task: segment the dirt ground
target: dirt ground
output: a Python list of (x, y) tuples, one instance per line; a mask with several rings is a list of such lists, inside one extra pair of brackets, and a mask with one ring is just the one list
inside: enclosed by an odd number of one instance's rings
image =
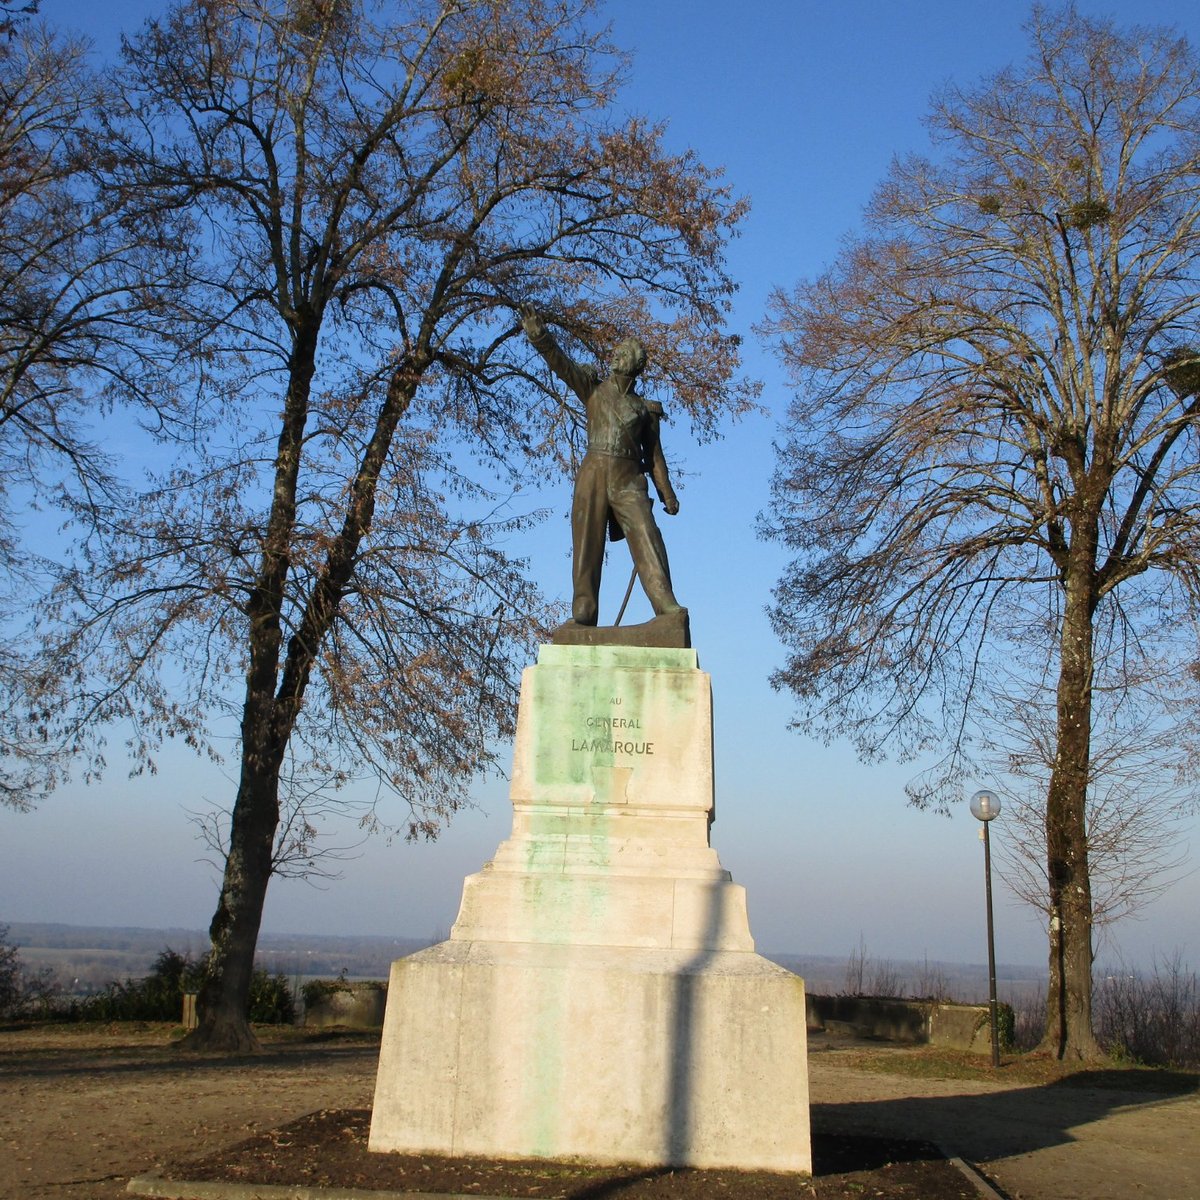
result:
[[(375, 1037), (343, 1035), (317, 1040), (293, 1036), (269, 1042), (261, 1057), (233, 1060), (182, 1055), (173, 1049), (165, 1026), (0, 1029), (0, 1196), (36, 1200), (107, 1200), (122, 1195), (128, 1178), (224, 1148), (321, 1110), (364, 1110), (370, 1107), (378, 1045)], [(853, 1152), (862, 1146), (930, 1142), (977, 1165), (1010, 1200), (1192, 1199), (1200, 1195), (1200, 1100), (1194, 1078), (1104, 1070), (1062, 1079), (1031, 1079), (1027, 1072), (959, 1078), (911, 1073), (922, 1066), (922, 1050), (865, 1046), (823, 1036), (810, 1042), (810, 1074), (814, 1143)], [(886, 1176), (874, 1173), (842, 1192), (807, 1191), (812, 1194), (917, 1195), (907, 1187), (889, 1189)], [(844, 1163), (829, 1161), (814, 1183), (831, 1182)]]

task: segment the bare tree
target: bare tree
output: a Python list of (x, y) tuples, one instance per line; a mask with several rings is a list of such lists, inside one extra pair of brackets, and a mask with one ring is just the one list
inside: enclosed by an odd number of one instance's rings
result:
[(11, 38), (21, 22), (37, 14), (40, 6), (40, 0), (24, 0), (24, 2), (13, 2), (9, 0), (0, 4), (0, 38)]
[[(154, 384), (159, 369), (140, 325), (158, 301), (156, 290), (174, 256), (156, 219), (131, 224), (125, 195), (108, 189), (95, 168), (104, 151), (95, 138), (96, 114), (109, 104), (102, 82), (87, 65), (85, 45), (28, 20), (11, 23), (0, 39), (0, 615), (6, 631), (0, 650), (0, 801), (25, 809), (53, 786), (79, 742), (55, 722), (63, 680), (57, 669), (47, 669), (25, 627), (38, 596), (48, 585), (46, 521), (37, 510), (59, 502), (85, 507), (113, 496), (112, 463), (94, 439), (94, 419), (126, 404), (157, 423), (170, 418), (170, 398)], [(4, 10), (28, 16), (36, 5)]]
[(571, 457), (577, 421), (519, 335), (518, 304), (533, 301), (578, 353), (599, 353), (636, 328), (659, 365), (658, 381), (701, 436), (752, 396), (735, 382), (737, 342), (722, 330), (732, 286), (723, 269), (723, 243), (744, 209), (693, 157), (666, 154), (657, 127), (606, 117), (620, 69), (586, 2), (548, 0), (386, 4), (381, 23), (360, 0), (186, 0), (128, 44), (120, 85), (129, 107), (111, 119), (115, 179), (151, 209), (190, 222), (193, 256), (163, 337), (192, 352), (195, 434), (173, 445), (174, 465), (138, 496), (90, 511), (79, 564), (59, 590), (64, 660), (85, 664), (75, 679), (79, 721), (125, 721), (147, 762), (163, 736), (180, 736), (207, 748), (223, 712), (237, 722), (240, 769), (195, 1046), (253, 1047), (245, 1002), (267, 883), (280, 855), (279, 824), (301, 789), (334, 789), (366, 772), (409, 807), (408, 833), (432, 837), (512, 728), (518, 674), (548, 610), (510, 551), (530, 516), (528, 501), (505, 501)]
[[(972, 89), (950, 88), (934, 102), (929, 121), (937, 156), (897, 160), (867, 211), (867, 233), (848, 244), (829, 273), (774, 297), (768, 329), (798, 386), (765, 527), (796, 555), (776, 589), (775, 625), (791, 652), (774, 681), (799, 699), (799, 727), (854, 738), (865, 755), (941, 756), (909, 789), (914, 803), (946, 806), (958, 797), (998, 671), (1024, 671), (1031, 687), (1045, 681), (1056, 701), (1045, 809), (1050, 962), (1047, 1046), (1062, 1057), (1097, 1056), (1091, 1017), (1093, 902), (1086, 815), (1095, 713), (1139, 678), (1148, 635), (1195, 612), (1200, 595), (1200, 466), (1197, 455), (1200, 204), (1197, 147), (1200, 77), (1188, 44), (1171, 31), (1123, 30), (1067, 10), (1033, 12), (1030, 59)], [(1097, 661), (1112, 672), (1097, 692)]]
[[(1132, 679), (1128, 662), (1119, 670), (1101, 662), (1097, 666), (1097, 679), (1120, 680), (1113, 693), (1097, 686), (1100, 702), (1094, 705), (1086, 811), (1086, 837), (1091, 881), (1093, 926), (1100, 936), (1115, 923), (1138, 912), (1178, 880), (1188, 856), (1180, 825), (1195, 807), (1194, 717), (1200, 706), (1194, 693), (1195, 680), (1183, 664), (1159, 664), (1152, 677)], [(997, 776), (1009, 775), (1002, 836), (994, 841), (1001, 871), (1015, 894), (1050, 918), (1046, 844), (1046, 786), (1054, 765), (1055, 729), (1054, 693), (1043, 685), (1033, 692), (1022, 688), (992, 697), (983, 758), (994, 762)]]

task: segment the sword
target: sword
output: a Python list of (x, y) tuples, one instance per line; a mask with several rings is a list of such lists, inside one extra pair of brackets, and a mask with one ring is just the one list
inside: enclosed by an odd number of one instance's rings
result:
[(635, 564), (632, 570), (628, 586), (626, 590), (625, 595), (614, 623), (614, 627), (619, 626), (630, 599), (631, 595), (637, 576), (637, 568)]

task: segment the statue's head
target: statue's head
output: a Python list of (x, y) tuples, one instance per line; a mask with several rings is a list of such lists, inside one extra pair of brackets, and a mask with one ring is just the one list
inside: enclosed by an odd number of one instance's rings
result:
[(628, 338), (620, 343), (614, 352), (611, 363), (611, 372), (631, 376), (635, 376), (641, 373), (646, 363), (646, 350), (644, 345), (638, 338)]

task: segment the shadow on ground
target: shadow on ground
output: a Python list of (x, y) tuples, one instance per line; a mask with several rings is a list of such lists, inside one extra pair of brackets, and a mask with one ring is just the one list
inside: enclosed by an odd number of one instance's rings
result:
[(1102, 1069), (1083, 1071), (1049, 1084), (991, 1092), (812, 1105), (813, 1129), (933, 1140), (949, 1153), (977, 1162), (1033, 1152), (1076, 1140), (1072, 1130), (1105, 1119), (1117, 1110), (1138, 1106), (1149, 1108), (1172, 1103), (1181, 1096), (1198, 1094), (1197, 1076), (1164, 1072), (1152, 1074)]

